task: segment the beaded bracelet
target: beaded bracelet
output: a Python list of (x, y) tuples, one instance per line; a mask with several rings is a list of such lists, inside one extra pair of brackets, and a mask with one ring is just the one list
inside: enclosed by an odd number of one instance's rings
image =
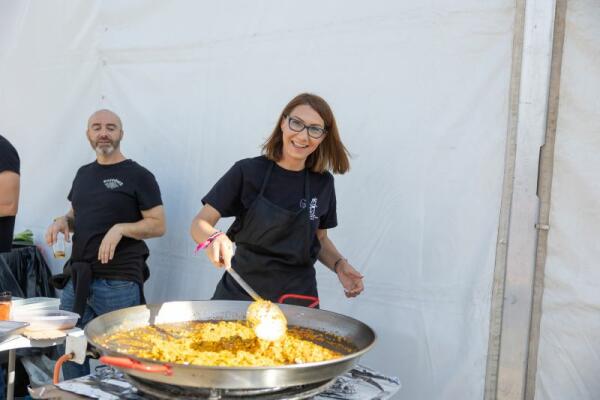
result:
[(223, 234), (223, 232), (219, 231), (214, 231), (205, 241), (198, 244), (195, 250), (195, 252), (197, 252), (204, 249), (210, 245), (217, 237)]
[(343, 257), (341, 257), (337, 260), (336, 260), (333, 266), (333, 271), (337, 274), (338, 265), (342, 260), (347, 261), (347, 259)]

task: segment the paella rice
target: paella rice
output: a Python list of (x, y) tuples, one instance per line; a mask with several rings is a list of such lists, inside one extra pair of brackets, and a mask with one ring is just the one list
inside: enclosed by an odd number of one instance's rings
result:
[(325, 343), (330, 335), (303, 328), (291, 326), (283, 337), (276, 341), (267, 341), (257, 338), (253, 329), (247, 325), (245, 321), (191, 321), (189, 322), (153, 325), (110, 333), (99, 338), (98, 343), (116, 350), (136, 357), (177, 364), (212, 366), (236, 366), (241, 367), (274, 366), (325, 361), (340, 358), (344, 354), (325, 347), (315, 342)]

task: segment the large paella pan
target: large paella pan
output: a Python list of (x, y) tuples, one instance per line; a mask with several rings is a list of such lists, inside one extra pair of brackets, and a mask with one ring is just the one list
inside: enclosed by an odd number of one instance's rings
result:
[(237, 301), (182, 301), (132, 307), (105, 314), (95, 319), (86, 326), (85, 333), (90, 343), (104, 356), (113, 357), (112, 363), (121, 367), (125, 373), (137, 378), (173, 385), (202, 388), (235, 389), (254, 389), (276, 387), (287, 387), (327, 381), (351, 369), (362, 355), (366, 353), (374, 344), (376, 337), (375, 332), (367, 325), (355, 319), (339, 314), (322, 310), (289, 305), (281, 305), (290, 326), (306, 332), (313, 332), (312, 338), (317, 338), (318, 344), (340, 354), (335, 358), (318, 362), (303, 362), (286, 365), (258, 366), (211, 366), (162, 361), (151, 357), (142, 357), (135, 355), (141, 353), (126, 350), (127, 346), (119, 346), (103, 339), (109, 334), (149, 327), (160, 327), (166, 324), (186, 323), (192, 321), (244, 321), (249, 302)]

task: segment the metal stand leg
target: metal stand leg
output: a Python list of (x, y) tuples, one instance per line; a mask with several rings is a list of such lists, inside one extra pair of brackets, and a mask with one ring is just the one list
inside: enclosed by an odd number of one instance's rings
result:
[(16, 349), (11, 349), (13, 350), (9, 350), (8, 371), (7, 378), (7, 393), (6, 400), (13, 400), (14, 398), (15, 371)]

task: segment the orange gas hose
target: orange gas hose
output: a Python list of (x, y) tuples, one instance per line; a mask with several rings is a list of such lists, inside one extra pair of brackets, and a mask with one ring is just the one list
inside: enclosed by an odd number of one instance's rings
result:
[(65, 354), (58, 358), (54, 368), (53, 379), (53, 383), (55, 384), (59, 383), (60, 372), (62, 365), (65, 361), (71, 360), (74, 356), (74, 353), (68, 353), (70, 354)]

